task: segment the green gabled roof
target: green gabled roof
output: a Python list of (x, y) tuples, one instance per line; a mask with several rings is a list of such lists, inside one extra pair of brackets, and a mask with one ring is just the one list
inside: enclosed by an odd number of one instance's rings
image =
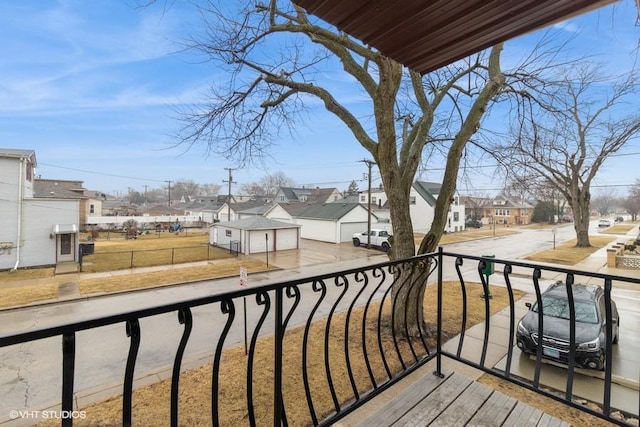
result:
[(437, 183), (422, 181), (416, 181), (413, 185), (413, 187), (424, 200), (431, 206), (435, 206), (436, 202), (436, 197), (432, 194), (438, 194), (441, 188), (441, 184)]
[(296, 217), (300, 218), (325, 220), (337, 220), (343, 217), (348, 213), (359, 206), (362, 206), (358, 203), (343, 203), (338, 202), (332, 203), (310, 205), (310, 206)]

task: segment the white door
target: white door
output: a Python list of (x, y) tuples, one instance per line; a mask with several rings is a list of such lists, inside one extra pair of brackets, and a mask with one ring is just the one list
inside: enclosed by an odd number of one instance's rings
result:
[(75, 234), (57, 234), (57, 261), (60, 262), (75, 261)]

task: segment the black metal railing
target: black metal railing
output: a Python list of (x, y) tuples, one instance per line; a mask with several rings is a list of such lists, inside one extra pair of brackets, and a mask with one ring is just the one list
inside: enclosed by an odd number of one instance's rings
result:
[[(435, 374), (442, 374), (442, 357), (454, 359), (605, 419), (622, 424), (610, 416), (617, 403), (612, 401), (612, 363), (606, 363), (603, 379), (601, 411), (574, 402), (573, 381), (576, 367), (573, 361), (576, 332), (572, 321), (567, 381), (561, 396), (541, 384), (540, 376), (546, 367), (543, 363), (542, 340), (538, 341), (533, 378), (522, 377), (512, 370), (515, 328), (517, 322), (514, 289), (524, 287), (540, 301), (547, 275), (562, 275), (568, 284), (581, 277), (603, 281), (606, 304), (610, 307), (612, 285), (616, 283), (640, 284), (640, 280), (490, 258), (440, 252), (432, 254), (350, 270), (226, 293), (0, 337), (0, 347), (5, 348), (59, 336), (62, 342), (61, 384), (61, 414), (71, 414), (74, 409), (75, 384), (91, 372), (78, 370), (78, 334), (99, 334), (103, 327), (122, 324), (130, 342), (122, 382), (121, 424), (136, 424), (133, 389), (136, 367), (145, 357), (171, 365), (170, 392), (166, 404), (169, 409), (171, 426), (180, 424), (183, 396), (195, 391), (181, 388), (184, 360), (193, 356), (187, 351), (199, 328), (206, 330), (211, 364), (204, 367), (212, 384), (206, 394), (211, 410), (204, 416), (213, 425), (330, 425), (435, 358)], [(508, 295), (509, 331), (504, 368), (489, 362), (492, 300), (488, 262), (503, 273), (493, 279), (494, 285), (506, 288)], [(467, 355), (465, 336), (471, 326), (467, 320), (468, 308), (472, 301), (468, 291), (470, 282), (481, 283), (484, 297), (483, 344), (480, 354)], [(166, 350), (140, 351), (158, 318), (174, 312), (182, 331), (174, 335), (164, 330), (161, 335), (167, 343)], [(443, 300), (444, 287), (459, 286), (462, 297), (459, 303), (460, 329), (452, 334), (443, 330), (443, 305), (453, 303)], [(612, 361), (612, 314), (607, 309), (605, 360)], [(420, 295), (433, 291), (435, 296), (425, 298), (426, 304), (403, 304), (403, 295)], [(434, 334), (419, 321), (418, 328), (411, 328), (411, 319), (422, 319), (423, 315), (436, 325)], [(62, 417), (62, 425), (72, 425), (74, 417)], [(242, 366), (241, 379), (229, 366)], [(92, 364), (99, 363), (101, 355), (93, 355)], [(221, 418), (230, 412), (239, 418)], [(38, 356), (46, 359), (52, 355), (43, 353)], [(244, 355), (238, 351), (244, 341)]]

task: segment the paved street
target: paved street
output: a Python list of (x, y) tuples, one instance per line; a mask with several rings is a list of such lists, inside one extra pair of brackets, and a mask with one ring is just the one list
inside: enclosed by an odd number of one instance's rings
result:
[[(79, 321), (239, 289), (238, 278), (225, 279), (86, 299), (0, 312), (0, 334), (4, 335), (17, 330), (27, 330), (72, 321)], [(0, 382), (4, 399), (0, 405), (0, 421), (5, 420), (9, 409), (45, 408), (59, 400), (61, 363), (60, 339), (49, 339), (0, 350)], [(118, 394), (129, 344), (123, 324), (78, 333), (75, 389), (81, 397), (100, 389), (115, 386), (111, 392)], [(269, 262), (284, 269), (249, 276), (249, 286), (257, 286), (321, 274), (382, 262), (387, 259), (384, 253), (343, 245), (332, 245), (305, 241), (303, 249), (293, 255), (287, 252), (270, 254)], [(158, 381), (157, 373), (172, 364), (182, 329), (174, 313), (141, 320), (142, 340), (136, 368), (136, 377), (145, 381)], [(554, 236), (550, 230), (524, 230), (518, 234), (447, 245), (445, 251), (481, 255), (494, 255), (498, 258), (517, 259), (527, 254), (552, 247)], [(219, 309), (209, 306), (194, 309), (194, 327), (185, 358), (186, 366), (211, 361), (212, 343), (216, 342), (218, 332), (211, 330), (210, 325), (220, 325), (224, 318)], [(639, 333), (640, 321), (637, 311), (640, 292), (636, 290), (614, 290), (614, 297), (618, 302), (622, 320), (621, 339), (617, 354), (640, 354), (633, 337)], [(571, 226), (559, 227), (555, 236), (556, 244), (574, 237)], [(469, 280), (478, 281), (476, 263), (469, 263), (463, 266), (463, 273)], [(513, 277), (513, 285), (528, 292), (534, 291), (529, 279)], [(243, 331), (234, 327), (227, 344), (240, 344), (243, 340)], [(491, 283), (498, 285), (504, 282), (500, 273), (491, 277)], [(455, 278), (455, 271), (450, 267), (445, 267), (446, 278)], [(600, 269), (604, 264), (598, 254), (596, 262)], [(547, 285), (556, 277), (543, 277)], [(636, 370), (640, 365), (635, 358), (632, 362)], [(249, 315), (249, 323), (253, 324), (257, 319)], [(292, 324), (305, 320), (293, 318)]]

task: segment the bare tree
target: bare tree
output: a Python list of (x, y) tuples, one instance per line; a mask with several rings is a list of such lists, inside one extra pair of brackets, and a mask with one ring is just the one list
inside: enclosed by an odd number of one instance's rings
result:
[(594, 194), (591, 200), (591, 207), (597, 211), (601, 215), (608, 215), (615, 212), (615, 208), (619, 203), (620, 200), (615, 189), (610, 187), (603, 187), (594, 192)]
[(178, 180), (173, 184), (171, 189), (172, 193), (172, 198), (178, 200), (183, 199), (188, 202), (190, 198), (197, 196), (200, 192), (200, 185), (192, 180), (186, 180)]
[(253, 182), (242, 185), (241, 190), (246, 194), (273, 198), (281, 187), (294, 187), (297, 185), (293, 179), (288, 177), (282, 171), (278, 171), (271, 174), (269, 174), (261, 178), (259, 182)]
[(578, 247), (590, 247), (588, 232), (592, 182), (606, 159), (619, 150), (640, 132), (640, 116), (636, 114), (625, 116), (622, 109), (624, 104), (636, 90), (638, 82), (633, 71), (618, 79), (606, 78), (598, 74), (598, 65), (586, 63), (565, 70), (554, 80), (549, 78), (545, 85), (533, 89), (520, 105), (519, 123), (514, 133), (513, 143), (507, 143), (500, 147), (502, 153), (509, 153), (509, 168), (514, 175), (535, 175), (552, 185), (567, 201), (573, 211)]
[(273, 198), (281, 187), (296, 187), (296, 182), (292, 178), (288, 177), (282, 171), (278, 171), (267, 175), (261, 179), (260, 183), (263, 189), (264, 195), (268, 197)]
[(201, 184), (200, 187), (200, 193), (199, 195), (205, 196), (209, 196), (209, 197), (218, 195), (221, 189), (221, 185), (212, 183), (207, 183), (209, 184)]
[[(231, 157), (239, 164), (254, 162), (266, 153), (281, 131), (294, 132), (312, 101), (317, 101), (352, 133), (354, 138), (370, 153), (378, 168), (388, 197), (394, 234), (391, 259), (401, 259), (414, 256), (416, 251), (409, 208), (409, 194), (424, 152), (437, 151), (444, 157), (445, 170), (431, 228), (420, 244), (418, 253), (432, 252), (436, 249), (447, 222), (448, 209), (455, 191), (460, 164), (468, 142), (480, 134), (481, 120), (498, 96), (509, 88), (513, 94), (519, 81), (526, 87), (537, 80), (520, 68), (515, 68), (506, 78), (500, 67), (502, 43), (487, 51), (423, 76), (386, 57), (379, 52), (331, 26), (308, 16), (304, 10), (286, 1), (274, 0), (266, 3), (230, 2), (220, 6), (211, 2), (201, 10), (207, 25), (205, 40), (192, 39), (190, 47), (198, 50), (229, 78), (214, 83), (206, 106), (186, 112), (179, 139), (182, 145), (204, 144), (208, 151)], [(394, 295), (400, 303), (395, 325), (399, 331), (409, 330), (411, 335), (422, 322), (423, 287), (394, 287)], [(349, 90), (357, 89), (359, 102), (355, 105), (349, 102), (354, 98), (322, 77), (329, 68), (335, 73), (343, 72), (350, 83)], [(518, 66), (531, 65), (538, 52)], [(236, 5), (240, 10), (229, 10)]]
[(630, 188), (628, 196), (621, 201), (622, 206), (631, 216), (632, 221), (636, 221), (640, 213), (640, 179), (636, 179), (634, 186)]

